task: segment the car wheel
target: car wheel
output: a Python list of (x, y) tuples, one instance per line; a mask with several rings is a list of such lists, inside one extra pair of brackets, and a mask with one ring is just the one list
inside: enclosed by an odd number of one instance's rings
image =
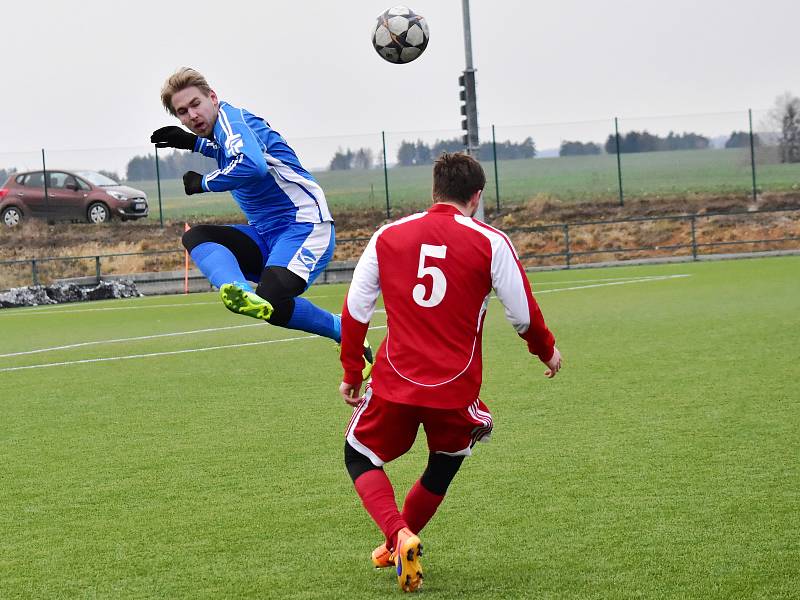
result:
[(2, 220), (4, 224), (8, 227), (14, 227), (20, 224), (23, 218), (22, 213), (17, 207), (11, 206), (5, 209), (2, 213)]
[(87, 214), (87, 220), (91, 223), (98, 224), (110, 221), (111, 217), (110, 211), (106, 205), (100, 202), (95, 202), (88, 207)]

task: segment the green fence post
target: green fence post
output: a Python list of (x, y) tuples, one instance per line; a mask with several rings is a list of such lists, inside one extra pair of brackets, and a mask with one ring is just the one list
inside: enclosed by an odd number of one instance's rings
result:
[(164, 224), (162, 202), (162, 198), (160, 182), (160, 173), (158, 153), (158, 148), (159, 147), (155, 146), (155, 161), (157, 181), (157, 188), (159, 208), (160, 227), (163, 228)]
[(385, 187), (386, 209), (387, 219), (391, 219), (391, 213), (389, 192), (388, 181), (388, 171), (386, 151), (385, 131), (382, 131), (382, 145), (383, 159), (384, 173)]
[(37, 260), (33, 259), (31, 260), (32, 278), (32, 285), (36, 286), (38, 283)]
[(757, 194), (756, 169), (754, 151), (754, 137), (752, 119), (752, 109), (748, 109), (749, 123), (749, 136), (751, 159), (752, 187), (753, 202), (757, 202)]
[(496, 194), (496, 209), (499, 214), (500, 208), (499, 180), (498, 177), (498, 165), (496, 147), (495, 125), (492, 123), (492, 145), (493, 149), (494, 169), (495, 180)]
[(569, 231), (569, 227), (568, 223), (563, 225), (564, 235), (565, 253), (566, 263), (566, 267), (568, 270), (571, 266), (570, 243)]
[(96, 281), (98, 285), (101, 281), (101, 273), (100, 256), (95, 256), (95, 261)]
[(691, 219), (691, 235), (692, 255), (693, 261), (697, 261), (699, 259), (697, 258), (698, 252), (696, 234), (696, 216), (692, 214)]
[(48, 181), (46, 165), (45, 150), (44, 148), (41, 149), (42, 157), (43, 175), (44, 193), (45, 207), (46, 217), (46, 221), (48, 225), (53, 224), (53, 222), (49, 208), (49, 200)]
[(617, 117), (614, 118), (617, 163), (618, 171), (618, 176), (619, 196), (620, 206), (624, 205), (623, 183), (622, 179), (621, 158), (621, 148)]

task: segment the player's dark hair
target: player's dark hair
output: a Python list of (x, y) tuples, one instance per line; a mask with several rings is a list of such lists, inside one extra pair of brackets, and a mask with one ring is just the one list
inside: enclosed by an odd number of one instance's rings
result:
[(445, 153), (441, 154), (434, 164), (433, 175), (433, 198), (434, 202), (445, 201), (453, 201), (466, 205), (471, 197), (478, 191), (483, 189), (486, 181), (484, 172), (479, 162), (473, 158), (463, 153)]

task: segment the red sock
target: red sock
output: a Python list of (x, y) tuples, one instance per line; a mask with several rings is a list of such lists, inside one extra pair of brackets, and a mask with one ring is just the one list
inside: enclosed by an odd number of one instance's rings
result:
[(387, 547), (393, 548), (395, 543), (397, 531), (407, 526), (397, 507), (393, 489), (390, 481), (382, 469), (371, 469), (358, 477), (354, 482), (355, 488), (363, 503), (364, 507), (385, 535), (387, 542)]
[(444, 498), (429, 491), (417, 480), (406, 497), (403, 507), (402, 516), (411, 531), (418, 534), (430, 520), (433, 516)]

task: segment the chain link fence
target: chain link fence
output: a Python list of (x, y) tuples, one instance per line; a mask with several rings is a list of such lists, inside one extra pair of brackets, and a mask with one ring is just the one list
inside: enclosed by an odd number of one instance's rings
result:
[[(750, 196), (797, 191), (800, 185), (800, 165), (783, 151), (781, 126), (769, 110), (724, 113), (600, 120), (572, 123), (520, 125), (490, 125), (481, 127), (479, 157), (487, 173), (487, 183), (483, 201), (496, 209), (534, 199), (568, 202), (620, 202), (692, 196)], [(324, 188), (333, 212), (361, 210), (383, 213), (390, 219), (398, 209), (406, 212), (430, 203), (431, 163), (441, 151), (463, 150), (462, 131), (457, 130), (376, 132), (372, 134), (287, 139)], [(208, 217), (239, 217), (239, 210), (229, 193), (185, 196), (181, 176), (187, 169), (208, 172), (217, 167), (213, 160), (194, 154), (145, 146), (129, 148), (44, 150), (32, 152), (0, 153), (0, 176), (22, 171), (95, 170), (147, 194), (150, 220), (187, 220)], [(56, 214), (59, 200), (50, 197)]]

